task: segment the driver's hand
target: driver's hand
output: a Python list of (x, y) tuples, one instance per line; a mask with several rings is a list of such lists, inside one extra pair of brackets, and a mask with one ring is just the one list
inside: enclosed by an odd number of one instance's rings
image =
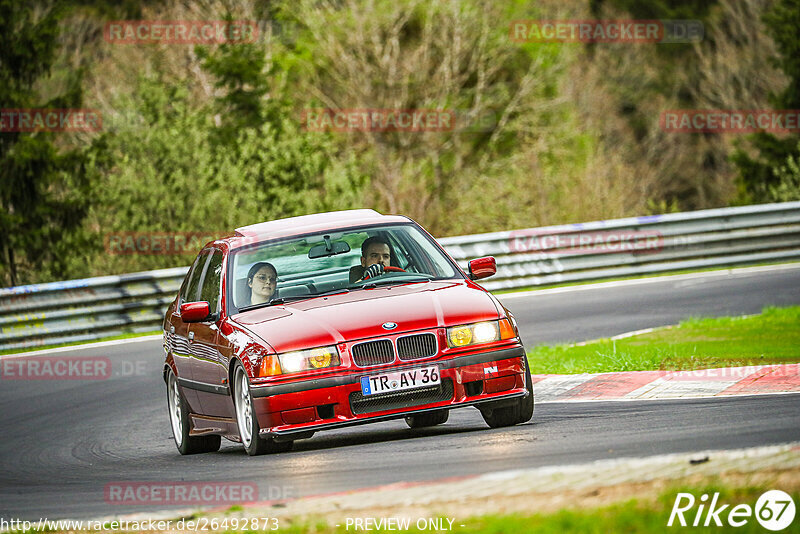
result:
[(363, 280), (365, 280), (378, 276), (382, 275), (384, 272), (384, 267), (381, 263), (377, 263), (369, 266), (365, 271), (363, 276)]

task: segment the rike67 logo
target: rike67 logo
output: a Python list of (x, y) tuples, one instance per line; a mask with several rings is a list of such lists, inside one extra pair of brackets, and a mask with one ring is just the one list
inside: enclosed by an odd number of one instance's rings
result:
[(771, 531), (781, 531), (792, 525), (796, 512), (795, 503), (790, 495), (780, 490), (769, 490), (760, 496), (753, 508), (747, 504), (739, 504), (730, 508), (731, 504), (719, 504), (719, 493), (714, 493), (709, 503), (709, 494), (703, 494), (698, 501), (692, 494), (682, 492), (677, 494), (667, 525), (670, 527), (677, 523), (681, 526), (703, 527), (716, 526), (740, 527), (745, 525), (754, 517), (762, 527)]

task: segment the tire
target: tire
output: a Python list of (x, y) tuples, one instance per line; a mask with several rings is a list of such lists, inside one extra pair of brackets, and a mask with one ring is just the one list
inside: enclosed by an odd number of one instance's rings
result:
[(177, 380), (172, 370), (169, 370), (167, 382), (167, 394), (168, 408), (174, 441), (180, 454), (186, 455), (219, 451), (221, 443), (221, 435), (190, 436), (190, 418), (187, 404), (180, 391)]
[(249, 380), (242, 364), (237, 361), (234, 368), (232, 385), (233, 389), (233, 398), (239, 435), (242, 443), (248, 455), (255, 456), (270, 453), (286, 452), (292, 449), (293, 441), (275, 442), (273, 438), (260, 438), (260, 427), (255, 412), (249, 388)]
[(409, 416), (405, 417), (406, 424), (411, 428), (422, 428), (434, 426), (445, 423), (448, 419), (449, 415), (449, 410), (438, 410), (417, 415)]
[(481, 413), (485, 422), (492, 428), (506, 427), (524, 423), (531, 419), (534, 411), (534, 394), (531, 376), (526, 357), (524, 360), (526, 383), (526, 388), (529, 394), (523, 399), (521, 399), (513, 405), (492, 409), (489, 407), (481, 409)]

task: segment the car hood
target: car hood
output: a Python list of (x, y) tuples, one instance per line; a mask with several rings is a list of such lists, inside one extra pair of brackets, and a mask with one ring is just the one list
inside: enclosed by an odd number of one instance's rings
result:
[[(499, 312), (491, 296), (480, 288), (468, 282), (441, 281), (388, 286), (321, 297), (248, 311), (235, 315), (231, 319), (239, 325), (264, 340), (277, 352), (282, 352), (416, 330), (443, 327), (498, 318)], [(381, 326), (388, 322), (396, 323), (398, 328), (388, 331)]]

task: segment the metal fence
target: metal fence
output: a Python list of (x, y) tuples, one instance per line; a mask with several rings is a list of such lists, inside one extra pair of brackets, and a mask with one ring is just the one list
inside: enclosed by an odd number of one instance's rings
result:
[[(705, 268), (800, 260), (800, 201), (603, 221), (445, 238), (438, 240), (464, 268), (469, 259), (490, 255), (497, 257), (497, 275), (480, 282), (489, 290), (509, 289)], [(157, 329), (188, 268), (170, 269), (0, 289), (0, 351), (94, 339), (131, 332), (143, 332)]]

